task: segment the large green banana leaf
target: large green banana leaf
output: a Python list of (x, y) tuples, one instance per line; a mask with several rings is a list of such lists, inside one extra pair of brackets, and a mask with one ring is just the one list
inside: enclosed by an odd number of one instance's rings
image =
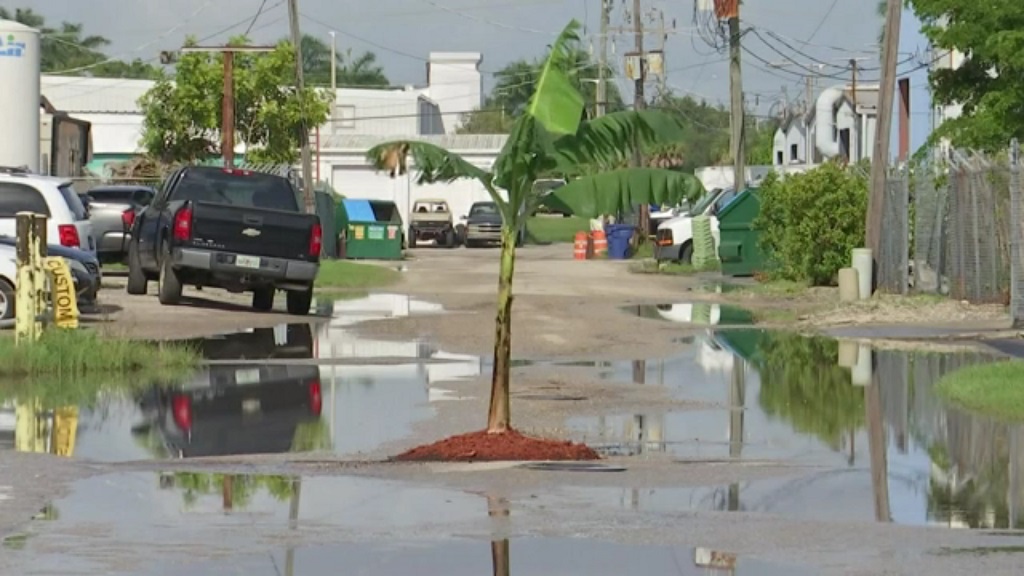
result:
[(525, 113), (534, 118), (550, 133), (556, 135), (575, 134), (581, 121), (584, 108), (584, 100), (582, 95), (573, 85), (567, 73), (568, 67), (574, 66), (573, 49), (579, 40), (578, 31), (580, 27), (579, 23), (573, 19), (565, 28), (552, 45), (547, 58), (538, 77), (534, 92)]
[(460, 155), (435, 145), (415, 140), (397, 140), (380, 144), (370, 149), (366, 154), (367, 161), (378, 170), (389, 171), (392, 177), (406, 173), (407, 158), (411, 156), (418, 184), (445, 183), (460, 179), (476, 179), (488, 186), (494, 178), (489, 172), (472, 164)]
[(582, 217), (593, 218), (601, 215), (632, 211), (636, 205), (653, 204), (676, 206), (684, 200), (698, 198), (704, 193), (704, 187), (694, 175), (669, 170), (652, 168), (627, 168), (575, 179), (545, 196), (541, 203), (557, 211), (568, 212)]
[(559, 170), (563, 175), (572, 176), (586, 173), (585, 168), (613, 168), (631, 157), (635, 151), (651, 145), (679, 142), (684, 139), (685, 129), (678, 116), (657, 110), (616, 112), (582, 123), (575, 134), (563, 136), (554, 141), (554, 155)]

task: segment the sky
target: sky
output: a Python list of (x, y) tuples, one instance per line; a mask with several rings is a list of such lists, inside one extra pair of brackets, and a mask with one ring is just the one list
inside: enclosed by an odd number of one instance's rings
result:
[[(424, 84), (427, 55), (432, 51), (469, 51), (482, 53), (486, 89), (490, 86), (491, 74), (512, 60), (539, 57), (560, 29), (574, 17), (585, 25), (584, 45), (598, 49), (599, 0), (299, 0), (302, 32), (330, 41), (329, 32), (336, 31), (339, 50), (373, 51), (394, 84)], [(818, 79), (818, 89), (846, 81), (849, 58), (858, 58), (863, 82), (878, 81), (877, 38), (882, 22), (875, 14), (875, 0), (746, 0), (741, 17), (745, 26), (757, 27), (767, 44), (750, 33), (743, 39), (754, 56), (744, 53), (744, 88), (749, 104), (765, 115), (786, 96), (791, 101), (804, 94), (804, 77), (822, 63), (827, 77)], [(86, 34), (99, 34), (111, 40), (107, 53), (120, 59), (155, 59), (161, 51), (179, 47), (186, 35), (195, 35), (213, 44), (246, 31), (264, 0), (133, 0), (130, 11), (125, 0), (50, 0), (39, 2), (0, 0), (0, 5), (10, 9), (30, 5), (52, 24), (62, 21), (83, 23)], [(666, 88), (714, 102), (728, 102), (728, 63), (695, 32), (693, 0), (643, 0), (645, 10), (662, 12), (671, 31), (665, 44)], [(288, 34), (287, 10), (283, 0), (266, 0), (263, 11), (252, 28), (251, 37), (257, 44), (276, 40)], [(912, 147), (920, 146), (930, 131), (926, 71), (912, 73)], [(902, 18), (900, 72), (908, 71), (927, 60), (925, 40), (920, 36), (916, 19), (908, 10)], [(634, 43), (630, 33), (613, 36), (613, 66), (621, 72), (623, 55)], [(625, 26), (622, 0), (613, 0), (612, 26)], [(653, 32), (645, 38), (648, 47), (659, 47), (660, 37)], [(619, 80), (624, 94), (632, 93), (625, 80)]]

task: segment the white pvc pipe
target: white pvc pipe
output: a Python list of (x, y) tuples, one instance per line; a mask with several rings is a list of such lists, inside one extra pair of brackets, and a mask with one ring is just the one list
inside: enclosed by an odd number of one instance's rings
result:
[(824, 90), (817, 99), (815, 111), (815, 141), (817, 149), (826, 159), (838, 156), (840, 152), (840, 146), (836, 126), (836, 118), (835, 107), (845, 95), (841, 87), (832, 87)]
[(867, 248), (857, 248), (852, 250), (851, 267), (857, 270), (858, 275), (859, 295), (859, 299), (869, 299), (872, 294), (873, 264), (872, 251)]
[(851, 372), (851, 383), (855, 386), (867, 386), (871, 385), (873, 372), (872, 365), (872, 349), (870, 345), (860, 344), (858, 348), (857, 361)]

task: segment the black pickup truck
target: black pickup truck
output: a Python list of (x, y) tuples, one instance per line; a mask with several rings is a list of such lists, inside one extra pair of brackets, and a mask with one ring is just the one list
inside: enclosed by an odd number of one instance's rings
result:
[(127, 288), (128, 294), (146, 294), (149, 280), (157, 280), (160, 303), (168, 305), (180, 303), (183, 285), (222, 288), (235, 293), (252, 291), (252, 307), (263, 312), (272, 309), (276, 290), (287, 291), (287, 312), (297, 315), (309, 314), (322, 244), (322, 228), (317, 216), (302, 212), (296, 190), (289, 179), (278, 175), (219, 167), (188, 166), (178, 169), (169, 176), (152, 202), (138, 214), (132, 226), (128, 252), (129, 274)]

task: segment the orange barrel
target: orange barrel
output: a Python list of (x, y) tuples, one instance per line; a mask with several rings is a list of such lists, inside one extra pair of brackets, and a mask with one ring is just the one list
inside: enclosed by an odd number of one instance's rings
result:
[(608, 247), (606, 233), (602, 230), (594, 230), (591, 234), (592, 236), (595, 256), (601, 257), (607, 254)]
[(586, 232), (577, 232), (574, 241), (574, 259), (579, 260), (584, 260), (587, 258), (588, 236)]

